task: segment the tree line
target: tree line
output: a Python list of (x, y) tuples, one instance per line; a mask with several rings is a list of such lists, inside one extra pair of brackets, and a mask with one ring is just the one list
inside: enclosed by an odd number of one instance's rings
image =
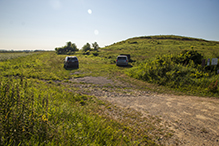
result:
[[(65, 46), (61, 47), (55, 48), (56, 53), (59, 54), (66, 54), (70, 55), (75, 53), (76, 51), (80, 51), (79, 50), (76, 45), (76, 44), (71, 42), (70, 40), (69, 42), (67, 42)], [(82, 47), (82, 51), (86, 54), (89, 54), (89, 51), (98, 51), (99, 47), (100, 46), (96, 43), (98, 42), (94, 42), (93, 44), (92, 42), (92, 48), (91, 45), (88, 43), (87, 43)]]

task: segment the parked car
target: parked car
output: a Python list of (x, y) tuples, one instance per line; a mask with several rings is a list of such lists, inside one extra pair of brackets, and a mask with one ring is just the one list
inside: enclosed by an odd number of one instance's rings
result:
[(67, 68), (65, 69), (70, 68), (79, 68), (79, 62), (77, 57), (75, 56), (67, 56), (65, 59), (64, 64), (64, 68)]
[(120, 66), (127, 66), (128, 64), (128, 57), (125, 55), (119, 55), (116, 60), (116, 65), (118, 66), (122, 65)]

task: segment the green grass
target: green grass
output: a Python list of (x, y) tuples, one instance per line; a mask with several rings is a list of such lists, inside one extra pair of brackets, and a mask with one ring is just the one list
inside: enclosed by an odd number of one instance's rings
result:
[[(65, 55), (58, 55), (53, 52), (34, 53), (26, 56), (14, 57), (11, 59), (5, 59), (0, 62), (0, 117), (1, 121), (0, 128), (0, 145), (93, 145), (156, 145), (153, 140), (157, 136), (154, 124), (146, 124), (143, 126), (136, 124), (130, 124), (130, 122), (138, 117), (135, 113), (123, 111), (126, 118), (120, 116), (121, 120), (114, 120), (107, 112), (116, 108), (105, 102), (101, 101), (94, 97), (86, 95), (76, 94), (73, 92), (77, 89), (68, 84), (72, 84), (68, 79), (87, 76), (104, 76), (110, 78), (115, 78), (123, 82), (130, 83), (143, 90), (151, 90), (157, 92), (180, 92), (193, 95), (218, 96), (217, 86), (213, 81), (218, 80), (218, 75), (211, 73), (209, 77), (206, 76), (196, 68), (194, 68), (192, 62), (187, 66), (172, 63), (168, 56), (172, 54), (173, 56), (178, 54), (184, 50), (196, 50), (203, 55), (205, 59), (219, 57), (218, 53), (219, 43), (190, 38), (173, 36), (155, 36), (151, 37), (142, 37), (129, 39), (101, 49), (98, 54), (92, 55), (84, 55), (80, 51), (74, 54), (79, 60), (79, 69), (70, 69), (66, 70), (63, 66)], [(169, 70), (165, 75), (171, 75), (173, 79), (185, 75), (186, 81), (193, 82), (190, 90), (184, 86), (177, 86), (171, 79), (169, 83), (159, 76), (165, 68), (164, 64), (159, 65), (157, 62), (166, 61), (166, 67), (178, 69), (173, 71)], [(132, 62), (129, 63), (134, 67), (119, 67), (115, 65), (116, 56), (120, 54), (131, 54)], [(152, 74), (156, 79), (147, 80), (137, 77), (143, 77), (142, 71), (149, 78)], [(161, 130), (157, 132), (167, 136), (168, 137), (173, 136)], [(143, 119), (139, 123), (149, 120), (157, 120), (152, 118), (150, 119)], [(152, 133), (155, 131), (152, 137), (147, 135)], [(214, 92), (207, 91), (206, 88), (210, 89)], [(204, 90), (205, 94), (198, 92)], [(183, 80), (176, 83), (181, 84)], [(159, 54), (160, 58), (156, 58)], [(188, 72), (191, 74), (183, 74)]]
[[(139, 37), (133, 38), (113, 44), (104, 48), (100, 51), (99, 56), (109, 60), (115, 60), (116, 56), (120, 54), (131, 54), (131, 60), (130, 64), (134, 67), (124, 71), (128, 76), (154, 84), (160, 86), (156, 89), (163, 90), (167, 88), (170, 92), (171, 91), (192, 95), (205, 96), (212, 96), (219, 97), (218, 85), (219, 75), (216, 73), (219, 69), (219, 65), (201, 68), (201, 63), (197, 64), (195, 59), (192, 61), (196, 63), (195, 64), (191, 62), (191, 59), (186, 62), (180, 64), (180, 61), (176, 62), (177, 61), (173, 62), (173, 59), (178, 57), (179, 60), (185, 57), (189, 58), (189, 55), (180, 57), (180, 53), (186, 50), (194, 50), (198, 52), (205, 59), (219, 58), (219, 42), (207, 41), (202, 39), (198, 39), (178, 36), (150, 36), (146, 37)], [(158, 64), (159, 61), (163, 62), (165, 64)], [(151, 89), (154, 87), (150, 87)]]
[[(109, 108), (104, 102), (100, 101), (94, 97), (73, 93), (71, 86), (64, 84), (66, 80), (75, 77), (93, 75), (102, 75), (104, 76), (120, 70), (114, 65), (106, 63), (109, 61), (99, 57), (96, 57), (78, 55), (80, 62), (80, 68), (65, 70), (63, 66), (65, 55), (56, 55), (55, 52), (43, 52), (45, 53), (35, 54), (30, 56), (20, 57), (0, 62), (0, 86), (0, 101), (0, 117), (1, 121), (0, 128), (0, 132), (1, 138), (0, 145), (88, 145), (136, 145), (141, 144), (156, 145), (152, 139), (146, 133), (142, 134), (148, 139), (143, 138), (132, 130), (129, 130), (134, 128), (118, 121), (113, 120), (106, 116), (102, 116), (95, 111), (101, 106), (103, 111)], [(82, 74), (74, 74), (74, 72), (81, 72)]]
[(29, 53), (22, 52), (18, 52), (14, 53), (10, 52), (6, 52), (4, 53), (0, 53), (0, 61), (3, 61), (11, 59), (25, 56), (30, 55), (37, 54), (40, 52), (35, 53), (37, 52), (27, 52)]
[(177, 54), (184, 50), (188, 49), (187, 50), (192, 48), (196, 50), (207, 58), (218, 57), (219, 59), (218, 47), (219, 49), (219, 42), (206, 41), (204, 40), (191, 38), (176, 36), (151, 36), (149, 37), (140, 37), (128, 39), (114, 44), (106, 47), (102, 49), (99, 56), (102, 56), (107, 58), (111, 56), (114, 60), (117, 55), (122, 54), (131, 54), (131, 57), (133, 60), (138, 62), (154, 58), (158, 55)]

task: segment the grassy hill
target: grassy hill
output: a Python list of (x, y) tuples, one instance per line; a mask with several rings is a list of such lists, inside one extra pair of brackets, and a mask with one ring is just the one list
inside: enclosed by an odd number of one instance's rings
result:
[(144, 61), (142, 60), (153, 58), (158, 55), (169, 54), (177, 54), (181, 52), (182, 50), (194, 48), (192, 49), (196, 50), (202, 54), (207, 58), (218, 57), (219, 59), (219, 42), (213, 41), (208, 41), (201, 39), (191, 38), (178, 36), (168, 35), (166, 36), (149, 36), (132, 38), (107, 46), (102, 49), (102, 55), (106, 57), (110, 57), (110, 56), (115, 58), (117, 54), (126, 53), (131, 54), (131, 58), (136, 61)]
[(219, 76), (216, 71), (219, 70), (219, 65), (215, 66), (207, 66), (205, 61), (205, 67), (201, 66), (203, 59), (219, 58), (219, 42), (193, 38), (169, 35), (164, 36), (150, 36), (131, 38), (121, 42), (115, 43), (102, 49), (99, 55), (112, 61), (110, 62), (115, 64), (115, 59), (117, 55), (122, 54), (131, 54), (131, 64), (133, 68), (127, 70), (126, 74), (137, 79), (147, 81), (147, 82), (169, 87), (173, 89), (189, 93), (193, 95), (212, 96), (218, 97), (218, 84)]

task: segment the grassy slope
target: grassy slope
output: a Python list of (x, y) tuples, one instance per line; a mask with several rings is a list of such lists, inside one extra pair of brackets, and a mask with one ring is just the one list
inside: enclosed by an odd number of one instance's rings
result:
[(186, 49), (191, 49), (191, 47), (196, 50), (202, 54), (207, 58), (218, 57), (219, 59), (219, 42), (207, 41), (200, 39), (191, 38), (175, 36), (153, 36), (151, 37), (140, 37), (128, 39), (114, 44), (106, 47), (102, 49), (102, 56), (106, 56), (107, 57), (111, 56), (115, 58), (118, 54), (127, 53), (127, 54), (131, 54), (131, 58), (136, 61), (140, 61), (153, 58), (157, 55), (168, 54), (177, 54)]
[[(208, 41), (201, 39), (189, 38), (187, 37), (173, 36), (155, 36), (141, 37), (133, 38), (125, 40), (106, 47), (101, 50), (100, 56), (113, 60), (111, 62), (115, 59), (117, 55), (122, 54), (131, 54), (131, 58), (134, 62), (131, 63), (134, 67), (131, 72), (130, 76), (135, 76), (136, 78), (141, 79), (141, 72), (147, 72), (148, 68), (144, 70), (145, 66), (145, 61), (149, 63), (153, 60), (158, 56), (171, 55), (175, 55), (179, 54), (184, 50), (195, 50), (204, 56), (204, 59), (213, 58), (219, 58), (219, 42), (212, 41)], [(190, 89), (192, 91), (187, 92), (189, 88), (183, 88), (179, 87), (174, 89), (182, 91), (191, 95), (208, 96), (218, 96), (218, 93), (208, 94), (208, 90), (207, 87), (199, 87), (204, 85), (203, 81), (207, 83), (207, 85), (214, 81), (218, 80), (219, 76), (217, 75), (216, 75), (205, 78), (191, 79), (197, 84), (195, 87)], [(189, 72), (193, 72), (198, 74), (202, 71), (194, 71), (197, 69), (189, 69), (184, 67), (180, 67), (180, 71), (188, 70)], [(166, 87), (163, 86), (161, 91), (164, 91)], [(151, 81), (156, 83), (160, 81), (158, 81)], [(173, 89), (168, 88), (172, 91)], [(192, 83), (191, 87), (193, 87)]]

